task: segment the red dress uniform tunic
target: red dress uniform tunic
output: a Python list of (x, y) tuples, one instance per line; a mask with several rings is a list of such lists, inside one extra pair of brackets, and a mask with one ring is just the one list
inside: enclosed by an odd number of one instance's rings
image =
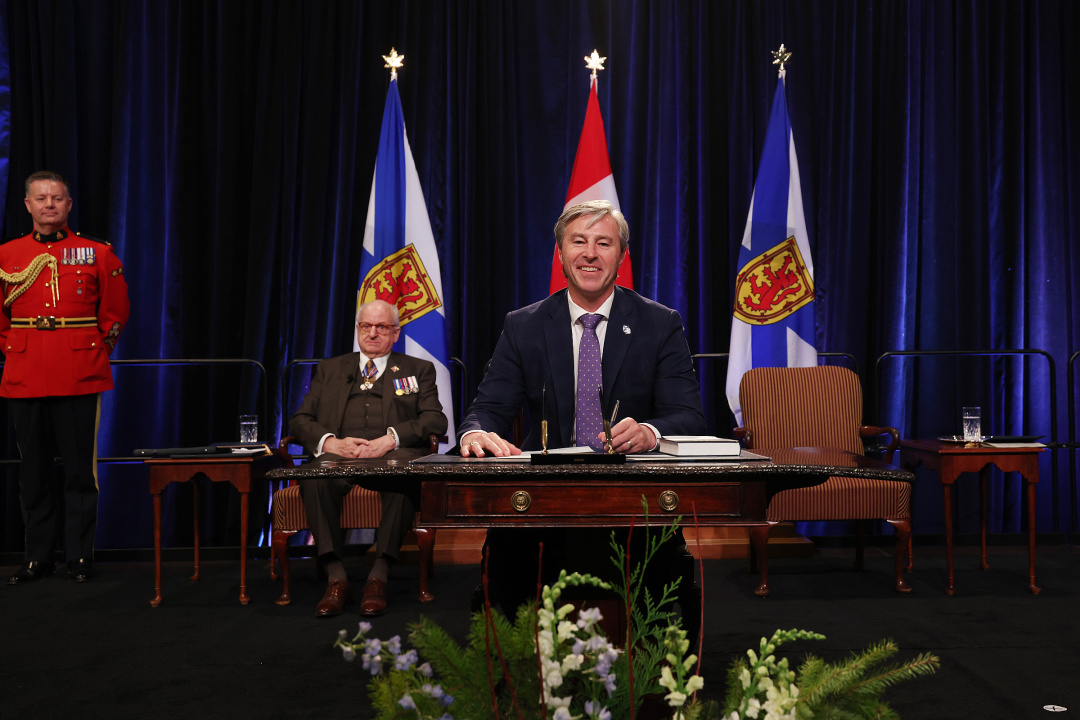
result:
[[(37, 256), (46, 253), (57, 259), (56, 275), (48, 267), (9, 305), (6, 300), (19, 287), (18, 283), (0, 281), (0, 292), (5, 302), (0, 318), (0, 348), (6, 357), (0, 384), (0, 396), (11, 398), (32, 398), (94, 394), (113, 388), (109, 356), (128, 318), (129, 302), (122, 264), (108, 243), (80, 236), (66, 227), (57, 232), (55, 241), (41, 241), (39, 233), (35, 232), (0, 245), (0, 268), (9, 275), (24, 271)], [(36, 329), (12, 319), (57, 318), (55, 329)], [(96, 318), (96, 324), (83, 321), (84, 327), (64, 327), (61, 318)]]

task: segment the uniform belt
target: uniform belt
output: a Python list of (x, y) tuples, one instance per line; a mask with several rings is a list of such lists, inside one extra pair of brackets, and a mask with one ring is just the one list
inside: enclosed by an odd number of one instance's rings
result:
[(35, 318), (12, 318), (11, 323), (12, 327), (42, 330), (54, 330), (58, 328), (73, 328), (96, 327), (98, 322), (96, 317), (80, 317), (68, 318), (48, 316), (39, 316)]

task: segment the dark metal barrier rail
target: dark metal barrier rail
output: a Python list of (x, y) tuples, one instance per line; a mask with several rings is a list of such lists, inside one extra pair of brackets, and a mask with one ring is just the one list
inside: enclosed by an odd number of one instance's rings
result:
[[(260, 391), (263, 413), (268, 412), (267, 377), (264, 366), (258, 361), (246, 358), (202, 359), (170, 358), (158, 359), (124, 359), (110, 360), (110, 366), (203, 366), (226, 365), (245, 365), (254, 367), (258, 370)], [(120, 457), (99, 457), (97, 463), (128, 463), (142, 460), (131, 456)], [(0, 461), (0, 463), (19, 463), (18, 459)], [(4, 364), (0, 363), (0, 372)]]
[[(1045, 351), (1036, 349), (1004, 349), (998, 350), (987, 349), (983, 350), (933, 350), (911, 351), (892, 351), (884, 353), (877, 358), (874, 368), (875, 386), (875, 408), (880, 413), (881, 403), (881, 377), (880, 367), (883, 361), (894, 357), (937, 356), (968, 357), (1041, 356), (1047, 360), (1049, 371), (1050, 427), (1051, 442), (1046, 445), (1053, 450), (1060, 449), (1067, 446), (1057, 442), (1057, 430), (1056, 367), (1052, 356)], [(1053, 524), (1053, 532), (1059, 532), (1059, 502), (1058, 457), (1056, 453), (1051, 453), (1051, 464), (1052, 474), (1051, 481)], [(1071, 526), (1075, 529), (1075, 521)], [(1072, 491), (1075, 493), (1075, 483)]]
[[(855, 373), (859, 375), (859, 368), (855, 356), (849, 353), (831, 352), (820, 352), (816, 354), (819, 358), (826, 357), (837, 357), (846, 359)], [(725, 352), (723, 353), (698, 353), (691, 356), (693, 360), (700, 359), (710, 359), (725, 358), (729, 357), (730, 353)]]
[[(291, 407), (290, 390), (293, 370), (299, 365), (314, 365), (320, 363), (322, 358), (309, 358), (307, 359), (295, 359), (288, 362), (285, 367), (282, 383), (282, 402), (283, 424), (287, 428), (288, 419), (295, 408)], [(459, 394), (461, 402), (457, 422), (460, 423), (465, 413), (467, 402), (465, 395), (467, 384), (467, 371), (462, 360), (455, 357), (449, 357), (449, 364), (459, 366), (461, 375)]]

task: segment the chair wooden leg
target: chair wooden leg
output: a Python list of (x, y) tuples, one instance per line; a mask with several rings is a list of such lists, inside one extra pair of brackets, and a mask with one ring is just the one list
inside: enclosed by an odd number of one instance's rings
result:
[(911, 587), (906, 584), (904, 577), (904, 569), (907, 564), (907, 554), (911, 538), (911, 525), (909, 517), (900, 519), (890, 519), (886, 521), (893, 525), (896, 531), (896, 542), (894, 552), (895, 590), (900, 593), (911, 593)]
[(420, 565), (419, 569), (420, 587), (419, 598), (421, 602), (429, 602), (434, 599), (433, 595), (429, 592), (428, 581), (433, 572), (433, 550), (435, 542), (435, 530), (426, 528), (416, 527), (414, 530), (420, 552)]
[(281, 567), (282, 587), (282, 593), (274, 603), (280, 605), (287, 605), (291, 603), (290, 591), (291, 587), (291, 568), (288, 553), (288, 540), (296, 531), (286, 531), (275, 528), (272, 532), (271, 541), (271, 575), (274, 576), (273, 571), (274, 558), (276, 558)]
[(277, 561), (277, 548), (275, 548), (273, 541), (275, 536), (278, 531), (272, 527), (271, 530), (270, 558), (269, 569), (271, 580), (277, 580), (279, 576)]

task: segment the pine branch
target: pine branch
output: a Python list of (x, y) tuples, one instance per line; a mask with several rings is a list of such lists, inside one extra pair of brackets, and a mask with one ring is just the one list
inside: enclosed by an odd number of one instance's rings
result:
[(938, 657), (928, 653), (922, 653), (909, 662), (884, 668), (872, 677), (866, 678), (861, 682), (852, 686), (852, 691), (861, 691), (865, 686), (880, 691), (906, 680), (913, 679), (917, 677), (934, 674), (940, 667), (940, 661)]

